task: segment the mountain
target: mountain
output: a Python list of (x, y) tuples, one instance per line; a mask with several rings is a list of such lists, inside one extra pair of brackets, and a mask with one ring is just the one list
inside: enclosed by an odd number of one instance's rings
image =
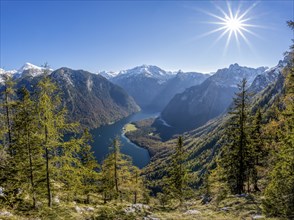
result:
[[(30, 63), (26, 63), (16, 72), (14, 77), (22, 77), (26, 76), (35, 77), (43, 73), (45, 68), (44, 67), (40, 67)], [(49, 70), (52, 71), (52, 69)]]
[[(191, 183), (196, 188), (202, 184), (204, 174), (209, 170), (215, 168), (216, 157), (220, 155), (220, 152), (225, 140), (224, 136), (224, 132), (228, 120), (230, 116), (227, 113), (210, 120), (201, 126), (190, 130), (182, 134), (184, 142), (185, 150), (187, 156), (186, 160), (187, 168), (193, 172), (193, 179)], [(144, 147), (152, 150), (153, 156), (151, 162), (144, 170), (147, 179), (152, 180), (155, 186), (156, 181), (161, 181), (170, 162), (173, 154), (173, 146), (176, 146), (177, 142), (177, 137), (172, 137), (167, 141), (163, 142), (158, 134), (157, 127), (153, 127), (154, 123), (141, 121), (134, 124), (138, 127), (136, 131), (127, 135), (131, 140)], [(277, 102), (283, 95), (285, 88), (285, 75), (281, 73), (283, 69), (289, 61), (283, 60), (276, 66), (258, 75), (253, 82), (257, 83), (257, 80), (261, 80), (260, 75), (269, 79), (274, 71), (276, 74), (272, 81), (268, 80), (267, 83), (263, 89), (253, 95), (251, 102), (252, 110), (253, 114), (259, 107), (263, 114), (263, 121), (268, 122), (270, 117), (274, 117), (272, 111)], [(139, 138), (135, 136), (137, 132)], [(252, 82), (251, 87), (255, 86)], [(250, 90), (254, 88), (249, 88)]]
[[(33, 64), (26, 62), (22, 67), (17, 70), (13, 70), (7, 71), (3, 69), (0, 69), (0, 84), (3, 80), (4, 75), (8, 75), (8, 76), (13, 78), (15, 79), (25, 77), (35, 77), (42, 74), (43, 73), (45, 68), (44, 67), (40, 67)], [(49, 68), (49, 72), (51, 72), (54, 70), (50, 69)], [(2, 80), (1, 79), (2, 77)]]
[(267, 87), (270, 84), (275, 82), (285, 66), (289, 63), (289, 56), (286, 56), (282, 61), (281, 59), (277, 65), (278, 66), (273, 67), (258, 75), (254, 80), (251, 85), (249, 89), (251, 93), (257, 93), (261, 91)]
[[(133, 99), (120, 87), (112, 83), (100, 75), (95, 74), (82, 70), (71, 70), (73, 69), (63, 67), (54, 71), (50, 70), (49, 73), (49, 77), (56, 83), (61, 95), (63, 105), (66, 106), (69, 114), (69, 119), (72, 121), (79, 121), (84, 127), (93, 128), (113, 122), (128, 116), (140, 110), (140, 109)], [(17, 83), (16, 87), (20, 88), (25, 85), (31, 92), (35, 88), (37, 84), (44, 76), (44, 68), (36, 66), (27, 62), (19, 70), (12, 73), (2, 70), (0, 71), (1, 76), (8, 75), (15, 79)]]
[(200, 84), (206, 79), (210, 76), (209, 75), (195, 72), (188, 72), (178, 71), (178, 73), (174, 77), (170, 79), (165, 83), (164, 87), (157, 95), (153, 100), (152, 103), (153, 108), (161, 110), (165, 107), (168, 103), (176, 94), (181, 93), (186, 89), (193, 86)]
[(15, 73), (18, 73), (16, 72), (18, 71), (14, 70), (7, 71), (1, 68), (0, 69), (0, 85), (3, 84), (4, 80), (6, 76), (13, 77)]
[(97, 73), (109, 80), (110, 79), (118, 75), (118, 72), (108, 71), (101, 71), (103, 72), (99, 72)]
[(149, 109), (155, 111), (161, 111), (171, 99), (175, 94), (182, 92), (187, 88), (192, 86), (197, 85), (204, 81), (209, 75), (200, 73), (192, 72), (184, 72), (180, 71), (176, 72), (166, 71), (156, 66), (146, 65), (142, 65), (129, 70), (121, 71), (115, 76), (109, 79), (114, 83), (119, 85), (125, 89), (134, 98), (141, 108), (145, 109)]
[(226, 112), (232, 101), (234, 94), (237, 90), (237, 84), (244, 78), (246, 78), (248, 82), (248, 87), (253, 82), (256, 76), (264, 72), (268, 68), (262, 67), (256, 69), (240, 66), (237, 64), (232, 64), (228, 68), (220, 69), (213, 75), (208, 78), (202, 83), (187, 89), (183, 93), (175, 95), (172, 99), (161, 113), (161, 119), (180, 132), (193, 129), (205, 124), (208, 121)]
[(114, 83), (120, 86), (126, 90), (135, 100), (141, 108), (147, 108), (151, 106), (154, 99), (164, 87), (166, 81), (175, 75), (171, 72), (167, 72), (163, 70), (156, 66), (148, 65), (142, 65), (128, 70), (120, 71), (117, 76), (109, 79)]
[[(194, 173), (192, 184), (196, 188), (200, 186), (203, 180), (203, 175), (206, 171), (214, 168), (216, 159), (221, 147), (223, 146), (224, 138), (224, 130), (228, 119), (228, 115), (224, 114), (207, 122), (203, 125), (197, 128), (184, 133), (183, 137), (186, 155), (188, 155), (186, 162), (188, 165), (188, 169)], [(148, 127), (146, 134), (142, 133), (143, 129), (136, 131), (141, 134), (142, 143), (152, 143), (153, 146), (156, 146), (157, 151), (151, 163), (144, 169), (144, 173), (148, 179), (151, 179), (153, 183), (160, 181), (168, 164), (171, 159), (172, 153), (171, 146), (175, 146), (177, 143), (177, 138), (173, 137), (169, 141), (165, 142), (157, 141), (154, 137), (150, 142), (150, 128)], [(279, 73), (277, 78), (272, 82), (263, 90), (256, 94), (253, 98), (253, 109), (262, 108), (264, 113), (264, 118), (268, 117), (267, 114), (270, 114), (271, 108), (274, 104), (273, 103), (281, 97), (284, 86), (284, 76)], [(156, 132), (152, 135), (156, 137)], [(147, 144), (146, 148), (150, 148)], [(130, 134), (128, 137), (132, 137)]]
[(67, 68), (61, 68), (51, 73), (50, 77), (57, 83), (59, 88), (63, 91), (62, 95), (63, 101), (67, 108), (71, 119), (75, 121), (77, 120), (82, 124), (88, 127), (95, 127), (116, 121), (140, 110), (140, 109), (132, 98), (120, 87), (112, 83), (103, 77), (102, 76), (81, 70), (74, 70)]

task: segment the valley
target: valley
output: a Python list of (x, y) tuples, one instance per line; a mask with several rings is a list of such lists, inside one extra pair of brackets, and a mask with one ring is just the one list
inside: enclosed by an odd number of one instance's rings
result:
[(145, 149), (138, 146), (129, 141), (129, 139), (125, 137), (123, 132), (123, 128), (130, 123), (152, 117), (156, 117), (159, 113), (153, 113), (139, 112), (129, 116), (110, 125), (105, 125), (101, 127), (95, 129), (89, 130), (93, 138), (92, 147), (95, 156), (100, 164), (106, 157), (109, 151), (109, 148), (112, 144), (112, 140), (117, 137), (120, 142), (121, 146), (121, 152), (132, 157), (133, 164), (140, 168), (144, 167), (148, 164), (150, 159), (149, 152)]
[(210, 1), (126, 1), (60, 1), (0, 0), (0, 219), (7, 220), (260, 220), (294, 220), (294, 40), (294, 0), (250, 1), (242, 0)]
[[(92, 139), (89, 143), (92, 149), (91, 158), (100, 164), (99, 172), (109, 172), (106, 162), (119, 146), (118, 156), (121, 164), (130, 163), (117, 169), (128, 169), (119, 174), (123, 176), (132, 170), (133, 165), (141, 169), (140, 178), (144, 178), (145, 186), (149, 191), (152, 200), (143, 212), (140, 208), (132, 208), (126, 196), (125, 201), (118, 209), (126, 213), (120, 216), (130, 217), (126, 210), (135, 209), (131, 213), (139, 218), (143, 216), (150, 216), (146, 219), (172, 219), (176, 216), (181, 219), (193, 219), (201, 216), (201, 219), (237, 219), (242, 215), (245, 219), (264, 218), (262, 211), (263, 203), (259, 194), (245, 194), (239, 197), (226, 194), (223, 198), (219, 198), (219, 194), (222, 189), (216, 171), (219, 156), (226, 141), (226, 128), (231, 119), (228, 113), (233, 106), (234, 96), (238, 91), (237, 85), (244, 78), (248, 79), (247, 90), (251, 92), (250, 99), (252, 112), (256, 112), (260, 108), (264, 109), (265, 117), (271, 117), (271, 107), (281, 97), (285, 82), (284, 70), (293, 61), (287, 55), (278, 65), (269, 69), (262, 67), (254, 69), (233, 64), (226, 68), (218, 70), (213, 75), (205, 75), (197, 73), (182, 73), (172, 74), (163, 70), (152, 66), (142, 66), (112, 76), (123, 81), (116, 85), (116, 79), (112, 79), (112, 83), (102, 76), (81, 70), (74, 70), (67, 68), (61, 68), (57, 70), (48, 70), (28, 63), (19, 71), (7, 71), (1, 70), (2, 84), (2, 93), (10, 77), (15, 81), (16, 88), (26, 87), (32, 93), (44, 80), (49, 79), (58, 86), (61, 98), (60, 102), (68, 111), (68, 120), (73, 122), (79, 119), (81, 126), (78, 130), (78, 134), (85, 128), (89, 129)], [(169, 194), (166, 194), (165, 177), (172, 167), (168, 167), (173, 163), (176, 148), (179, 144), (179, 137), (183, 140), (185, 159), (182, 164), (190, 171), (186, 175), (189, 180), (188, 185), (193, 197), (187, 196), (185, 208), (172, 208), (178, 206), (175, 198), (168, 199)], [(107, 210), (114, 211), (112, 203), (106, 204), (106, 196), (93, 197), (92, 204), (97, 204), (93, 214), (86, 210), (90, 207), (74, 206), (70, 203), (65, 205), (65, 210), (76, 209), (83, 210), (74, 217), (71, 211), (63, 215), (71, 218), (82, 218), (95, 215), (108, 219), (115, 219)], [(145, 78), (154, 82), (156, 88), (151, 96), (148, 90), (142, 90), (146, 85)], [(259, 188), (264, 191), (266, 187), (262, 175), (268, 172), (265, 168), (261, 168)], [(81, 135), (75, 135), (65, 140), (66, 143), (76, 139)], [(151, 100), (158, 100), (161, 104), (166, 103), (164, 109)], [(250, 214), (238, 209), (239, 204), (246, 208)], [(140, 95), (133, 99), (127, 92)], [(205, 193), (207, 181), (210, 185), (209, 192)], [(140, 198), (143, 203), (146, 199), (143, 192)], [(58, 193), (58, 198), (64, 198), (64, 193)], [(93, 196), (93, 189), (87, 196)], [(125, 195), (129, 193), (127, 185)], [(103, 185), (103, 180), (96, 180)], [(157, 82), (159, 74), (161, 83)], [(184, 78), (184, 84), (179, 78)], [(174, 89), (176, 82), (180, 83)], [(107, 193), (112, 194), (112, 188)], [(104, 204), (98, 205), (104, 199)], [(138, 75), (140, 80), (135, 80)], [(126, 79), (126, 84), (122, 83)]]

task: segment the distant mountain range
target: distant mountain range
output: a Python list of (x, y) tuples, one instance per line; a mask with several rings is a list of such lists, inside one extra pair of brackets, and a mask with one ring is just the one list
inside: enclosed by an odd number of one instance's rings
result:
[[(250, 91), (256, 93), (262, 90), (276, 80), (281, 70), (286, 65), (287, 60), (279, 62), (277, 66), (270, 69), (266, 67), (252, 68), (232, 64), (227, 68), (219, 69), (215, 74), (206, 74), (195, 72), (188, 72), (178, 71), (176, 72), (166, 71), (156, 66), (148, 65), (138, 66), (134, 68), (117, 72), (102, 72), (95, 74), (82, 70), (74, 70), (67, 68), (61, 68), (55, 71), (51, 70), (50, 78), (57, 83), (63, 94), (63, 102), (69, 110), (70, 116), (73, 120), (78, 120), (83, 124), (91, 128), (115, 121), (139, 110), (139, 106), (143, 109), (155, 111), (161, 111), (161, 115), (159, 119), (163, 124), (168, 125), (179, 132), (191, 130), (203, 125), (208, 121), (226, 112), (232, 101), (234, 94), (237, 90), (237, 85), (243, 78), (247, 79)], [(3, 82), (1, 75), (8, 75), (17, 80), (18, 86), (25, 85), (36, 85), (37, 81), (41, 79), (44, 68), (26, 62), (19, 70), (6, 71), (0, 68), (0, 83)]]
[(200, 73), (193, 72), (185, 73), (181, 71), (176, 72), (166, 71), (156, 66), (148, 65), (143, 65), (127, 70), (121, 71), (117, 73), (110, 72), (108, 73), (104, 72), (100, 73), (102, 75), (108, 78), (112, 82), (120, 86), (126, 90), (135, 100), (141, 108), (156, 111), (162, 110), (175, 94), (182, 92), (187, 88), (199, 84), (205, 80), (209, 75)]

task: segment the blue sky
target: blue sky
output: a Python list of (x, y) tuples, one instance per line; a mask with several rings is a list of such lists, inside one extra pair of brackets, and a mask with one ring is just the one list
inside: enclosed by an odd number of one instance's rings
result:
[[(256, 25), (247, 29), (255, 34), (242, 31), (244, 35), (248, 40), (250, 47), (239, 35), (239, 48), (233, 35), (226, 48), (227, 34), (215, 44), (215, 40), (221, 35), (222, 31), (216, 32), (206, 36), (202, 35), (222, 26), (211, 23), (219, 20), (208, 13), (224, 17), (218, 7), (228, 13), (227, 1), (146, 1), (142, 2), (130, 1), (1, 1), (1, 30), (0, 67), (6, 69), (17, 69), (26, 62), (40, 65), (47, 61), (53, 69), (65, 66), (75, 69), (84, 69), (92, 72), (128, 69), (143, 64), (156, 65), (166, 70), (177, 70), (207, 72), (215, 71), (220, 68), (226, 67), (233, 63), (252, 67), (263, 66), (274, 66), (283, 58), (283, 54), (289, 47), (293, 33), (286, 25), (286, 21), (293, 19), (293, 1), (260, 1), (243, 17), (250, 18), (246, 23)], [(234, 14), (240, 5), (240, 15), (253, 5), (256, 1), (228, 1)]]

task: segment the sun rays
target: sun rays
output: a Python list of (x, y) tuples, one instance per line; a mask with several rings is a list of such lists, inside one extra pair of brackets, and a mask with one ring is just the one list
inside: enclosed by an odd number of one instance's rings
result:
[(258, 4), (255, 1), (250, 7), (245, 10), (241, 11), (240, 5), (236, 10), (233, 10), (229, 2), (227, 2), (227, 11), (217, 5), (214, 6), (219, 10), (220, 14), (216, 14), (206, 11), (202, 11), (206, 14), (210, 16), (216, 20), (207, 23), (212, 24), (219, 26), (214, 29), (201, 35), (200, 37), (203, 37), (214, 34), (220, 34), (216, 39), (211, 45), (214, 45), (226, 36), (227, 37), (224, 49), (225, 54), (230, 44), (234, 38), (237, 45), (238, 49), (240, 49), (240, 43), (241, 41), (245, 42), (250, 49), (252, 49), (252, 46), (246, 35), (249, 34), (256, 37), (260, 37), (252, 29), (260, 26), (249, 23), (253, 18), (249, 16), (249, 12)]

